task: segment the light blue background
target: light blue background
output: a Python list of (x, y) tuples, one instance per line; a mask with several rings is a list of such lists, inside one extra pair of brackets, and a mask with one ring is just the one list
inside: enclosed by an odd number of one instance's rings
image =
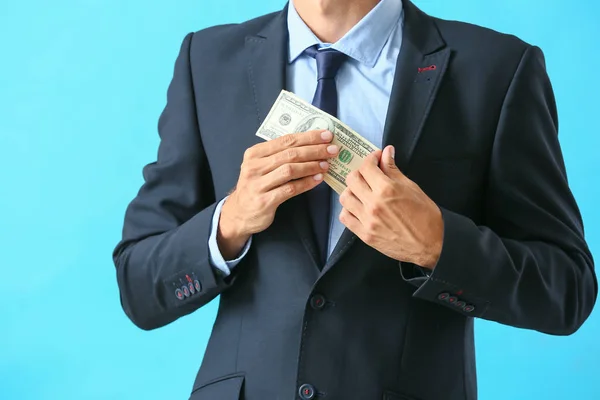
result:
[[(219, 23), (239, 22), (283, 7), (283, 0), (179, 0), (175, 1), (103, 0), (1, 0), (0, 20), (0, 399), (186, 399), (204, 351), (216, 309), (216, 302), (167, 327), (149, 333), (137, 329), (126, 318), (120, 308), (111, 251), (119, 238), (124, 210), (142, 182), (141, 167), (155, 158), (158, 141), (156, 127), (181, 41), (186, 33)], [(544, 49), (559, 108), (561, 138), (571, 185), (581, 207), (592, 252), (600, 259), (600, 217), (597, 203), (600, 196), (600, 123), (598, 119), (600, 7), (594, 0), (550, 0), (417, 0), (416, 4), (429, 13), (443, 18), (464, 20), (514, 34)], [(596, 311), (577, 334), (563, 339), (477, 321), (477, 352), (481, 400), (562, 399), (587, 400), (600, 399), (599, 364), (600, 311)]]

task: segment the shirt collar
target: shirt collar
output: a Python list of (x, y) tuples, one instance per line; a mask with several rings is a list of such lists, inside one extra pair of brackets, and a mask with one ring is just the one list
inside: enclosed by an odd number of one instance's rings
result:
[[(395, 26), (399, 24), (403, 9), (402, 0), (381, 0), (372, 10), (338, 41), (330, 46), (331, 47), (370, 67), (375, 65), (383, 48), (388, 40)], [(307, 48), (316, 45), (323, 48), (328, 45), (320, 41), (300, 17), (291, 0), (288, 10), (287, 20), (288, 24), (289, 48), (289, 63), (293, 63)]]

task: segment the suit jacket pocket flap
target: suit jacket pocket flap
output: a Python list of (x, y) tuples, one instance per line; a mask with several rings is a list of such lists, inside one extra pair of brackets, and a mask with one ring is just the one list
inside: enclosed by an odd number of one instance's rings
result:
[(388, 391), (384, 393), (383, 400), (419, 400), (417, 398), (401, 394), (390, 392)]
[(244, 380), (244, 375), (232, 375), (214, 380), (203, 385), (194, 390), (189, 400), (240, 400), (240, 396)]

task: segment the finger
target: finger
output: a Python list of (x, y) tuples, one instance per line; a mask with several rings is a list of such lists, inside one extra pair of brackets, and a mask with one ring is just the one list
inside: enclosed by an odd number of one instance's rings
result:
[(339, 147), (336, 145), (321, 144), (319, 145), (310, 145), (283, 150), (264, 159), (264, 169), (263, 173), (271, 172), (286, 164), (299, 163), (315, 161), (324, 161), (336, 156), (339, 151)]
[(376, 151), (368, 155), (360, 166), (359, 170), (361, 174), (371, 189), (374, 191), (379, 187), (388, 184), (390, 180), (385, 174), (379, 167), (379, 163), (381, 158), (381, 150), (376, 150)]
[(323, 182), (323, 174), (319, 174), (315, 176), (311, 176), (288, 182), (270, 191), (272, 198), (272, 204), (278, 206), (291, 198), (311, 190), (319, 184)]
[(376, 166), (378, 165), (380, 160), (381, 160), (382, 155), (382, 151), (380, 150), (376, 150), (367, 155), (367, 156), (363, 161), (363, 163), (368, 163), (373, 165)]
[(361, 220), (364, 215), (364, 205), (361, 201), (353, 192), (350, 188), (346, 188), (340, 196), (339, 200), (341, 205), (358, 219)]
[(313, 162), (295, 163), (283, 164), (274, 170), (263, 176), (258, 184), (263, 192), (269, 191), (290, 181), (319, 174), (323, 174), (329, 169), (329, 163), (325, 161), (311, 161)]
[(362, 232), (362, 225), (359, 219), (355, 216), (349, 211), (347, 209), (343, 208), (339, 215), (339, 221), (351, 231), (355, 234), (360, 237), (360, 233)]
[(244, 156), (245, 159), (252, 158), (260, 158), (269, 156), (280, 152), (286, 149), (303, 146), (330, 143), (333, 138), (333, 134), (326, 130), (315, 130), (306, 132), (284, 135), (278, 138), (252, 146), (252, 147), (247, 150)]
[(372, 194), (372, 188), (368, 184), (362, 175), (359, 170), (350, 173), (346, 178), (346, 185), (352, 192), (361, 202), (365, 203)]

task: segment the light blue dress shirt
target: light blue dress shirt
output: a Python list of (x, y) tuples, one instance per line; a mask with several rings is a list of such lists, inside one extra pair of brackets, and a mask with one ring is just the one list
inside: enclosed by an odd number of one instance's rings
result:
[[(316, 60), (303, 53), (308, 48), (317, 44), (321, 48), (329, 47), (344, 53), (349, 57), (339, 70), (336, 79), (338, 94), (338, 118), (378, 147), (382, 147), (383, 132), (396, 68), (396, 63), (402, 43), (403, 9), (402, 0), (381, 0), (365, 17), (338, 41), (332, 44), (322, 43), (299, 16), (292, 2), (288, 8), (289, 54), (287, 73), (287, 88), (308, 102), (312, 102), (317, 84), (317, 71)], [(217, 244), (217, 227), (223, 199), (215, 210), (209, 242), (209, 250), (212, 264), (225, 275), (229, 275), (232, 268), (244, 257), (251, 245), (251, 238), (237, 259), (229, 261), (223, 259)], [(338, 217), (342, 208), (337, 194), (332, 190), (330, 231), (328, 247), (330, 255), (345, 228), (339, 221)]]

